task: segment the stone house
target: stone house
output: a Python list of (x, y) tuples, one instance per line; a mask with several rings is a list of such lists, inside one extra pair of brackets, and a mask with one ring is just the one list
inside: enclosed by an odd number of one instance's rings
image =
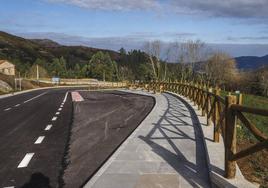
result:
[(0, 73), (8, 75), (10, 75), (14, 76), (15, 74), (15, 65), (6, 60), (0, 60)]

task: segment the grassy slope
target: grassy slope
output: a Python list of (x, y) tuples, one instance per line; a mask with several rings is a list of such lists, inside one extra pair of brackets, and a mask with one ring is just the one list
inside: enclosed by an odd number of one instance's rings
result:
[[(250, 181), (259, 183), (263, 187), (268, 187), (268, 150), (263, 150), (247, 157), (241, 159), (237, 161), (239, 166), (242, 171), (244, 176)], [(241, 126), (241, 128), (237, 128), (238, 138), (238, 151), (243, 150), (254, 144), (258, 142), (250, 132), (245, 126)], [(254, 95), (244, 94), (243, 97), (243, 105), (263, 109), (268, 109), (268, 98)], [(268, 137), (268, 117), (245, 113), (245, 116), (260, 130)], [(222, 91), (222, 96), (224, 96), (228, 93)]]
[[(247, 94), (243, 94), (243, 100), (242, 104), (246, 106), (251, 107), (262, 109), (267, 109), (268, 111), (268, 98), (266, 97), (259, 96)], [(268, 136), (268, 117), (256, 115), (252, 114), (244, 113), (247, 118), (255, 125), (256, 125), (259, 130), (260, 130)], [(227, 95), (227, 92), (224, 92), (224, 91), (220, 94), (223, 96)], [(235, 95), (234, 93), (231, 94)]]

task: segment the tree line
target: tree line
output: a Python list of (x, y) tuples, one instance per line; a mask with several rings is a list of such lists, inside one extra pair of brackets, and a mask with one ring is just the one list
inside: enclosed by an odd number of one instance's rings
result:
[(51, 77), (55, 76), (63, 78), (94, 78), (99, 80), (114, 81), (133, 81), (138, 80), (142, 82), (155, 81), (184, 81), (190, 83), (200, 83), (208, 85), (212, 87), (218, 87), (230, 91), (238, 90), (249, 93), (268, 96), (268, 69), (264, 68), (259, 70), (244, 72), (237, 69), (235, 60), (229, 55), (223, 52), (210, 50), (201, 40), (190, 40), (183, 42), (175, 42), (167, 44), (157, 41), (146, 42), (141, 50), (132, 50), (127, 52), (123, 47), (119, 51), (120, 57), (116, 62), (111, 58), (109, 54), (101, 51), (96, 52), (86, 63), (79, 63), (69, 62), (63, 57), (53, 58), (51, 62), (47, 62), (46, 60), (37, 58), (33, 64), (27, 63), (22, 63), (14, 61), (22, 77), (27, 77), (36, 78), (36, 66), (39, 65), (39, 73), (40, 77)]

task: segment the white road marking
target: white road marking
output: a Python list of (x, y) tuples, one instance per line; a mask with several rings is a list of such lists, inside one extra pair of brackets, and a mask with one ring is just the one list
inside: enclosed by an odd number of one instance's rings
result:
[(68, 92), (66, 92), (63, 102), (64, 104), (66, 102), (68, 94)]
[(30, 102), (31, 101), (39, 97), (41, 97), (41, 96), (46, 94), (48, 92), (45, 92), (32, 98), (23, 102), (24, 103)]
[(48, 124), (44, 130), (47, 131), (51, 129), (52, 128), (52, 124), (49, 124), (49, 126)]
[(8, 108), (3, 111), (8, 111), (12, 109), (10, 108)]
[(54, 116), (52, 119), (52, 121), (56, 121), (57, 119), (58, 118)]
[(56, 115), (59, 115), (60, 113), (61, 112), (56, 112)]
[(22, 168), (27, 167), (30, 161), (34, 155), (34, 153), (27, 153), (23, 159), (20, 163), (17, 168)]
[(35, 142), (34, 144), (41, 144), (45, 137), (46, 136), (39, 136)]
[(58, 111), (61, 111), (62, 109), (63, 108), (59, 108)]
[(13, 186), (9, 186), (7, 187), (2, 187), (5, 188), (16, 188)]
[(63, 108), (63, 105), (59, 106), (62, 108)]
[(21, 106), (19, 105), (21, 104), (17, 104), (17, 105), (14, 106), (16, 107)]

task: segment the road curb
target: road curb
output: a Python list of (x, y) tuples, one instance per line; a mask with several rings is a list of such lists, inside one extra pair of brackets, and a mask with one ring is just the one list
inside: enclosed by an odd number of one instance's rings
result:
[(236, 172), (236, 178), (232, 179), (228, 179), (224, 177), (224, 145), (222, 137), (220, 137), (220, 142), (216, 143), (211, 140), (213, 137), (213, 126), (206, 126), (206, 116), (202, 117), (201, 112), (191, 101), (183, 96), (176, 94), (178, 93), (169, 92), (165, 92), (171, 94), (178, 97), (186, 102), (192, 109), (196, 114), (197, 115), (203, 136), (204, 148), (205, 146), (206, 153), (209, 172), (209, 176), (212, 184), (212, 187), (227, 188), (232, 187), (241, 187), (254, 188), (259, 187), (245, 179), (240, 170), (238, 166), (237, 165)]

